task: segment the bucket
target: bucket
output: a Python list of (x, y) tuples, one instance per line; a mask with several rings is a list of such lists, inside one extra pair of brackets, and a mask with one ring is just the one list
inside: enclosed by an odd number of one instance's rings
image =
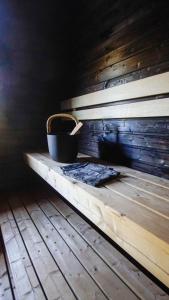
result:
[(72, 162), (76, 159), (78, 151), (78, 146), (77, 135), (72, 135), (64, 133), (53, 134), (51, 129), (52, 121), (57, 118), (61, 118), (73, 120), (77, 126), (78, 122), (77, 119), (71, 115), (67, 114), (56, 114), (51, 116), (50, 116), (47, 121), (47, 135), (48, 147), (51, 158), (56, 161), (61, 162)]

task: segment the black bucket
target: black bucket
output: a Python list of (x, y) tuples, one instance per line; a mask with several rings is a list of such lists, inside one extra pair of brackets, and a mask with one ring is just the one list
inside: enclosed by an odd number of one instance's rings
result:
[(78, 151), (78, 136), (76, 135), (72, 135), (64, 133), (60, 133), (56, 134), (51, 133), (51, 122), (56, 118), (60, 117), (69, 119), (73, 120), (77, 125), (78, 121), (71, 115), (65, 114), (57, 114), (50, 117), (47, 122), (47, 135), (48, 147), (51, 158), (56, 161), (61, 162), (72, 162), (76, 159)]

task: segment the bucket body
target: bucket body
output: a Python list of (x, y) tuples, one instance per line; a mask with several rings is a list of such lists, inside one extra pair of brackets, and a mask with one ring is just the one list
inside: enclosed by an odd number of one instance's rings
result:
[(78, 144), (77, 135), (59, 134), (47, 134), (48, 145), (49, 153), (53, 160), (60, 162), (72, 162), (76, 159), (78, 151)]

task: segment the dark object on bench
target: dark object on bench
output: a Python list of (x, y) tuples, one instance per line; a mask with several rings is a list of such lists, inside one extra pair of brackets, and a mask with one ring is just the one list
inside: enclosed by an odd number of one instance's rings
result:
[(70, 120), (75, 122), (76, 126), (79, 122), (72, 116), (68, 114), (56, 114), (51, 116), (50, 116), (47, 121), (47, 135), (48, 147), (51, 158), (56, 161), (61, 162), (74, 162), (77, 156), (78, 150), (78, 142), (77, 135), (70, 135), (70, 132), (52, 132), (51, 124), (54, 119), (58, 118), (62, 118)]
[(99, 186), (104, 183), (112, 179), (117, 177), (120, 173), (113, 169), (112, 167), (94, 163), (86, 162), (88, 163), (76, 163), (66, 166), (60, 168), (62, 169), (64, 174), (78, 180), (90, 185), (95, 186)]

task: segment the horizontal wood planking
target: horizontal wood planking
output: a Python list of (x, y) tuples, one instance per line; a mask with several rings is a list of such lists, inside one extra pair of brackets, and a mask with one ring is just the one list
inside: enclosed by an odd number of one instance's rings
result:
[[(139, 101), (132, 103), (127, 103), (120, 105), (115, 105), (103, 107), (94, 108), (74, 111), (72, 112), (73, 116), (74, 116), (80, 120), (108, 119), (113, 118), (127, 118), (158, 117), (162, 117), (169, 116), (169, 98), (161, 98), (163, 99), (159, 99), (144, 101)], [(71, 112), (70, 110), (69, 113)]]
[[(141, 79), (158, 74), (166, 72), (168, 72), (169, 68), (169, 61), (165, 61), (156, 65), (149, 66), (142, 69), (136, 70), (134, 72), (119, 76), (120, 77), (110, 78), (109, 80), (98, 83), (94, 85), (90, 85), (84, 86), (82, 81), (78, 86), (76, 89), (76, 94), (74, 95), (79, 96), (78, 97), (82, 95), (91, 93), (105, 89), (117, 86)], [(68, 98), (69, 99), (71, 95), (67, 94), (67, 97), (64, 98)], [(65, 101), (64, 99), (62, 100)]]
[(164, 72), (166, 73), (156, 75), (135, 81), (118, 86), (88, 94), (77, 97), (63, 101), (61, 105), (62, 110), (65, 110), (94, 105), (98, 104), (102, 104), (112, 102), (138, 98), (145, 97), (162, 94), (169, 93), (169, 72)]
[[(106, 11), (105, 5), (105, 1), (102, 1), (104, 8), (100, 11), (96, 11), (96, 23), (91, 26), (92, 22), (90, 18), (90, 22), (86, 20), (86, 24), (84, 21), (83, 30), (83, 35), (79, 36), (77, 42), (76, 40), (75, 48), (79, 48), (82, 50), (81, 53), (86, 53), (86, 56), (89, 56), (93, 49), (95, 50), (94, 57), (96, 57), (99, 51), (99, 46), (102, 45), (102, 49), (107, 50), (114, 40), (114, 35), (119, 32), (124, 31), (133, 24), (137, 29), (138, 25), (137, 23), (139, 19), (141, 24), (143, 18), (148, 17), (146, 18), (152, 19), (154, 14), (158, 11), (159, 14), (164, 16), (165, 12), (166, 4), (157, 3), (156, 5), (152, 5), (152, 3), (148, 3), (142, 0), (143, 1), (137, 1), (137, 3), (133, 3), (126, 1), (122, 3), (118, 0), (115, 4), (115, 11), (113, 6), (111, 10), (111, 4), (108, 4), (107, 8), (108, 12), (103, 19), (101, 16), (103, 11)], [(133, 30), (129, 29), (126, 35), (130, 36)], [(114, 14), (116, 17), (115, 19)], [(144, 28), (144, 22), (143, 25)], [(102, 26), (99, 25), (102, 24)]]
[[(113, 23), (114, 18), (107, 14), (106, 20), (100, 20), (101, 12), (97, 11), (96, 19), (98, 20), (98, 27), (92, 27), (88, 32), (87, 28), (88, 24), (87, 19), (82, 31), (83, 34), (79, 35), (75, 44), (79, 41), (83, 40), (84, 35), (89, 33), (91, 37), (82, 48), (79, 48), (75, 57), (74, 66), (75, 64), (75, 92), (80, 85), (80, 94), (84, 94), (83, 90), (90, 87), (99, 83), (101, 78), (105, 83), (113, 78), (134, 72), (137, 70), (159, 64), (160, 62), (168, 61), (169, 59), (167, 52), (168, 45), (167, 41), (168, 35), (164, 28), (168, 28), (167, 13), (168, 15), (168, 5), (165, 3), (151, 3), (147, 6), (146, 2), (139, 2), (132, 13), (132, 7), (134, 8), (134, 4), (129, 3), (122, 15), (123, 19), (121, 23), (120, 17), (114, 25)], [(96, 73), (88, 77), (92, 71), (92, 66), (97, 58), (104, 59), (104, 55), (106, 54), (108, 59), (105, 61), (107, 65), (112, 50), (118, 55), (118, 48), (120, 47), (127, 50), (124, 50), (124, 58), (120, 55), (117, 59), (116, 64), (109, 69), (110, 68), (104, 70), (106, 71), (99, 73), (102, 68), (102, 63), (95, 68)], [(139, 49), (140, 55), (136, 56), (135, 46), (131, 46), (133, 42), (142, 42)], [(105, 32), (103, 29), (103, 36), (101, 35), (95, 39), (98, 33), (104, 26), (108, 26)], [(131, 60), (126, 60), (125, 53), (130, 52), (131, 50)], [(117, 11), (121, 9), (121, 4), (117, 2)], [(147, 47), (148, 44), (153, 46), (150, 51)], [(79, 65), (79, 71), (77, 76), (76, 66)], [(79, 55), (80, 60), (80, 64), (79, 64), (77, 56)], [(160, 37), (165, 36), (165, 38), (163, 38), (160, 43)], [(105, 1), (103, 0), (103, 8), (105, 5)], [(120, 65), (120, 60), (124, 61)], [(130, 11), (129, 18), (128, 15), (129, 10)], [(155, 38), (159, 36), (159, 40)], [(100, 29), (100, 24), (102, 25)], [(123, 56), (123, 51), (121, 53)], [(80, 80), (78, 79), (82, 76)]]
[[(80, 146), (80, 148), (86, 150), (90, 150), (97, 154), (93, 156), (103, 158), (104, 150), (106, 151), (107, 149), (107, 158), (104, 154), (104, 159), (108, 160), (106, 161), (111, 161), (111, 158), (115, 163), (118, 156), (116, 153), (117, 149), (121, 150), (124, 157), (121, 157), (122, 160), (121, 163), (126, 159), (129, 163), (131, 159), (135, 160), (149, 164), (155, 167), (163, 168), (167, 170), (169, 168), (169, 164), (168, 162), (169, 156), (168, 151), (164, 151), (159, 149), (150, 149), (142, 147), (135, 146), (124, 144), (117, 144), (111, 139), (107, 141), (106, 140), (102, 142), (102, 141), (93, 142), (92, 140), (88, 140), (87, 137), (83, 139), (80, 139), (80, 142), (84, 144), (84, 146)], [(166, 145), (165, 149), (168, 146)]]
[[(91, 50), (89, 46), (89, 51), (81, 52), (78, 53), (76, 59), (76, 71), (81, 70), (81, 75), (86, 69), (89, 73), (93, 72), (93, 66), (96, 70), (103, 66), (107, 66), (117, 62), (135, 54), (153, 45), (157, 45), (165, 39), (169, 37), (168, 36), (164, 29), (169, 26), (164, 17), (163, 21), (159, 22), (159, 9), (155, 14), (155, 15), (148, 18), (144, 11), (144, 16), (141, 20), (137, 20), (137, 21), (131, 24), (127, 24), (123, 29), (112, 35), (109, 38), (105, 39), (92, 49)], [(147, 31), (143, 32), (143, 27), (148, 27), (151, 28)], [(167, 10), (163, 15), (163, 16), (168, 13)], [(157, 39), (155, 39), (155, 34), (157, 35)], [(132, 39), (130, 38), (132, 33)], [(79, 61), (77, 60), (79, 55)]]
[[(78, 69), (79, 69), (79, 78), (81, 82), (81, 78), (87, 78), (87, 79), (92, 76), (93, 78), (97, 73), (99, 69), (100, 74), (102, 69), (103, 70), (109, 70), (106, 68), (110, 67), (113, 68), (113, 64), (119, 63), (121, 60), (125, 64), (125, 60), (131, 57), (133, 57), (138, 53), (143, 52), (141, 45), (145, 44), (144, 45), (144, 51), (149, 49), (153, 47), (153, 48), (158, 47), (158, 45), (164, 41), (168, 37), (166, 31), (164, 31), (168, 29), (164, 25), (163, 32), (163, 36), (160, 31), (157, 35), (157, 30), (154, 29), (154, 32), (149, 33), (149, 37), (145, 34), (147, 36), (143, 36), (143, 38), (140, 38), (132, 43), (128, 44), (117, 49), (111, 51), (107, 54), (100, 58), (83, 66), (83, 65), (78, 68), (76, 72), (78, 73)], [(156, 41), (152, 42), (153, 35), (157, 36), (156, 37)]]
[[(74, 84), (64, 97), (72, 101), (71, 106), (75, 99), (77, 99), (77, 108), (81, 106), (81, 94), (83, 99), (93, 94), (87, 94), (99, 91), (104, 92), (110, 88), (119, 86), (120, 91), (127, 82), (133, 83), (148, 77), (163, 73), (169, 71), (169, 56), (168, 45), (169, 35), (167, 29), (169, 25), (168, 18), (168, 3), (152, 2), (146, 3), (145, 1), (133, 4), (129, 2), (130, 8), (126, 7), (122, 19), (117, 20), (116, 24), (112, 24), (114, 20), (111, 14), (107, 14), (107, 2), (103, 0), (100, 3), (100, 7), (106, 8), (100, 11), (95, 9), (95, 17), (96, 21), (92, 27), (87, 16), (85, 21), (85, 11), (83, 14), (83, 27), (75, 42), (75, 48), (78, 48), (74, 57)], [(167, 128), (158, 127), (158, 117), (154, 116), (153, 124), (158, 133), (155, 138), (151, 137), (151, 131), (147, 127), (146, 131), (149, 136), (144, 137), (145, 134), (144, 129), (138, 138), (135, 134), (135, 130), (131, 129), (125, 136), (119, 133), (118, 144), (126, 157), (126, 163), (133, 168), (168, 178), (169, 178), (169, 169), (168, 171), (169, 160), (167, 156), (168, 139)], [(79, 145), (79, 149), (84, 152), (95, 156), (99, 156), (98, 142), (95, 140), (106, 130), (98, 132), (92, 137), (93, 131), (92, 128), (88, 138), (81, 129), (81, 137)], [(114, 152), (107, 154), (107, 161), (114, 157)], [(115, 7), (120, 11), (121, 7), (121, 3), (116, 2)], [(95, 99), (90, 98), (88, 105), (94, 105)], [(100, 101), (99, 105), (104, 106), (104, 96)], [(131, 119), (127, 118), (125, 124), (130, 124)], [(108, 122), (112, 124), (117, 120), (113, 119)], [(141, 117), (140, 120), (134, 120), (138, 123), (142, 124)], [(132, 7), (136, 5), (137, 8), (132, 12)], [(104, 12), (107, 20), (103, 18)], [(168, 114), (163, 118), (167, 120)], [(95, 120), (96, 127), (99, 122)], [(97, 7), (97, 1), (95, 1), (95, 7)], [(117, 107), (118, 111), (123, 107)], [(160, 137), (158, 146), (158, 134)], [(112, 111), (117, 108), (111, 107)], [(89, 118), (85, 123), (90, 122)], [(151, 121), (147, 118), (147, 123)], [(155, 94), (152, 98), (156, 98)], [(62, 101), (68, 105), (69, 103)], [(120, 120), (121, 124), (124, 120)]]
[(79, 142), (79, 151), (99, 158), (103, 158), (108, 161), (118, 162), (155, 175), (164, 177), (169, 179), (169, 156), (168, 152), (169, 134), (169, 122), (168, 118), (157, 118), (155, 119), (146, 118), (140, 119), (95, 120), (83, 121), (83, 127), (81, 131)]
[[(58, 164), (50, 159), (45, 155), (35, 153), (26, 155), (28, 165), (73, 205), (78, 209), (95, 224), (132, 256), (157, 277), (167, 286), (169, 287), (169, 278), (167, 262), (169, 261), (168, 219), (164, 217), (157, 211), (157, 213), (153, 212), (158, 208), (151, 208), (151, 204), (147, 201), (146, 206), (127, 198), (126, 194), (120, 195), (116, 192), (105, 187), (97, 189), (86, 185), (66, 177), (62, 174)], [(163, 184), (165, 190), (165, 180), (160, 179), (161, 184)], [(153, 181), (153, 176), (149, 175), (149, 181)], [(130, 172), (130, 169), (124, 169), (123, 167), (124, 172)], [(121, 168), (116, 167), (117, 170)]]

